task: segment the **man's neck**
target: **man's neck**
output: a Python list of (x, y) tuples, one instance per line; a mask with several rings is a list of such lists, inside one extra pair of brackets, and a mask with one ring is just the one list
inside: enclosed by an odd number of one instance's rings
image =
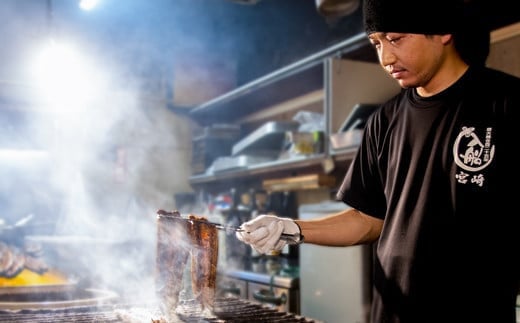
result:
[(417, 87), (416, 90), (419, 95), (423, 97), (429, 97), (441, 92), (449, 87), (455, 83), (466, 72), (469, 67), (460, 57), (457, 53), (453, 55), (449, 55), (442, 65), (439, 70), (436, 74), (425, 86)]

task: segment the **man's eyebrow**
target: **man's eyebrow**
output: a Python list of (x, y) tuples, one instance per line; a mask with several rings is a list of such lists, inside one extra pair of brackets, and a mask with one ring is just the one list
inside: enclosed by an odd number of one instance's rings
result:
[(383, 37), (383, 38), (387, 36), (388, 34), (388, 32), (378, 32), (374, 33), (368, 36), (369, 39), (374, 40), (374, 35), (376, 35), (376, 33), (379, 37)]

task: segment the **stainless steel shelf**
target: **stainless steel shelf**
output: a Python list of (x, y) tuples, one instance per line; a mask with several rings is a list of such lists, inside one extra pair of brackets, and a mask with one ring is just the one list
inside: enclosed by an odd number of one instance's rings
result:
[[(234, 122), (247, 115), (293, 98), (313, 90), (319, 89), (328, 91), (327, 78), (329, 66), (327, 58), (336, 57), (342, 58), (351, 56), (358, 52), (365, 52), (367, 48), (372, 52), (369, 42), (363, 32), (342, 42), (274, 72), (207, 102), (191, 109), (188, 115), (202, 125), (210, 124), (223, 120)], [(315, 155), (261, 163), (243, 168), (213, 173), (192, 175), (189, 179), (190, 185), (197, 185), (216, 184), (220, 182), (233, 180), (242, 181), (261, 179), (282, 175), (289, 176), (296, 174), (325, 173), (334, 170), (336, 165), (342, 166), (353, 157), (357, 149), (356, 147), (329, 153), (328, 141), (324, 146), (325, 153)], [(323, 109), (329, 109), (326, 104)]]
[(194, 175), (190, 177), (190, 184), (201, 184), (213, 182), (219, 180), (226, 180), (236, 178), (240, 178), (258, 176), (272, 173), (288, 171), (289, 172), (299, 169), (303, 169), (309, 167), (321, 167), (322, 163), (326, 160), (326, 154), (317, 154), (317, 155), (297, 157), (289, 159), (272, 161), (253, 165), (243, 169), (231, 171), (226, 171), (210, 174), (204, 174)]
[[(347, 57), (354, 54), (358, 51), (372, 53), (373, 51), (364, 32), (358, 34), (328, 48), (264, 76), (193, 108), (189, 112), (189, 116), (201, 124), (205, 125), (224, 120), (235, 120), (248, 114), (253, 113), (268, 105), (284, 101), (299, 94), (311, 92), (324, 86), (324, 79), (323, 62), (328, 57)], [(295, 82), (294, 78), (307, 80), (304, 82)]]
[(349, 160), (353, 159), (358, 150), (358, 146), (353, 146), (355, 147), (351, 147), (344, 149), (339, 149), (335, 151), (334, 151), (329, 155), (337, 162), (342, 161)]
[(282, 160), (273, 161), (257, 164), (243, 169), (226, 171), (210, 174), (201, 174), (190, 176), (190, 183), (193, 185), (210, 183), (218, 181), (228, 180), (240, 178), (260, 177), (283, 172), (289, 174), (298, 171), (303, 171), (310, 168), (317, 169), (326, 173), (331, 161), (335, 164), (342, 163), (351, 160), (355, 155), (357, 151), (357, 147), (352, 147), (329, 154), (320, 154), (309, 156), (305, 156)]

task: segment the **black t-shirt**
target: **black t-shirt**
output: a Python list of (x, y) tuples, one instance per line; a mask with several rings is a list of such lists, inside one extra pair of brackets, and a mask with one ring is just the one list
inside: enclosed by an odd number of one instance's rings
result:
[(424, 98), (417, 95), (415, 89), (405, 89), (375, 112), (367, 122), (362, 143), (344, 179), (338, 195), (346, 204), (372, 216), (385, 220), (381, 236), (375, 247), (374, 264), (374, 293), (372, 315), (372, 322), (470, 322), (473, 318), (485, 322), (515, 322), (515, 304), (519, 281), (520, 239), (520, 215), (516, 208), (515, 198), (520, 198), (518, 194), (519, 172), (514, 153), (520, 140), (518, 111), (520, 107), (520, 79), (491, 69), (470, 69), (454, 85), (435, 96)]

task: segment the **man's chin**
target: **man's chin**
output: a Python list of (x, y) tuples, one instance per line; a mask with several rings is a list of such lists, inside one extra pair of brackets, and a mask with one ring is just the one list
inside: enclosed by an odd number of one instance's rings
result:
[(397, 83), (404, 89), (406, 89), (412, 87), (414, 86), (402, 80), (397, 80)]

